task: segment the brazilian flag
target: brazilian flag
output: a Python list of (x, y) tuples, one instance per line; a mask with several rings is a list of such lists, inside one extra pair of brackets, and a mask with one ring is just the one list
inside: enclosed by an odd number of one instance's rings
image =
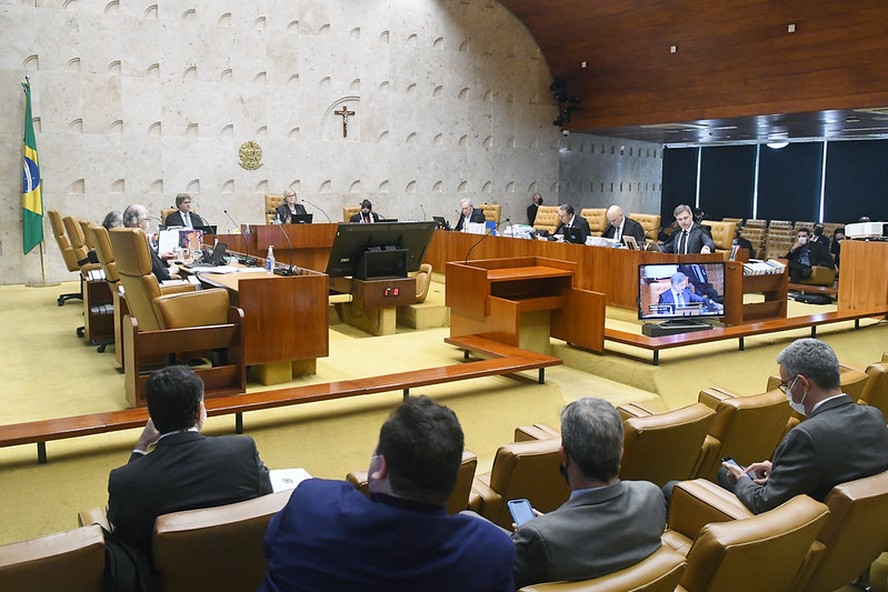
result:
[(23, 219), (23, 251), (25, 255), (42, 242), (44, 237), (43, 226), (43, 207), (41, 177), (39, 169), (37, 149), (32, 119), (30, 87), (29, 81), (24, 81), (22, 85), (25, 97), (24, 135), (23, 144), (23, 172), (22, 195)]

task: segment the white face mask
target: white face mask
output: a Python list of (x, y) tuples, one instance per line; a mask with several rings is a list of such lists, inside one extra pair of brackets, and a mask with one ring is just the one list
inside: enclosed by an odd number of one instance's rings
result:
[(800, 237), (802, 236), (798, 237), (798, 241), (800, 245), (805, 245), (807, 242), (807, 237)]
[(787, 389), (786, 396), (789, 405), (792, 409), (798, 413), (803, 416), (807, 416), (807, 414), (803, 402), (807, 395), (807, 391), (803, 394), (801, 402), (796, 403), (793, 399), (791, 388)]

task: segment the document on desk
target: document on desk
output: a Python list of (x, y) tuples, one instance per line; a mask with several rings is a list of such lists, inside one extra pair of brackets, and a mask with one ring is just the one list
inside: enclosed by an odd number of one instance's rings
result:
[(276, 492), (294, 489), (304, 480), (311, 478), (311, 476), (304, 468), (292, 468), (290, 469), (282, 469), (270, 470), (270, 477), (274, 493)]
[(203, 274), (207, 273), (218, 274), (247, 273), (268, 273), (262, 268), (248, 268), (223, 265), (222, 266), (208, 267), (193, 267), (189, 270), (193, 273), (198, 273)]

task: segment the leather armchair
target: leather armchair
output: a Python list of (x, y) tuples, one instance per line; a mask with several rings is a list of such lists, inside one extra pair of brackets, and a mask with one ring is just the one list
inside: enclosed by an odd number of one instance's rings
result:
[(416, 303), (423, 303), (427, 297), (431, 282), (431, 278), (432, 266), (427, 263), (422, 263), (415, 277), (416, 281)]
[(265, 212), (266, 224), (271, 224), (275, 217), (277, 208), (283, 204), (283, 195), (275, 195), (265, 194)]
[[(472, 451), (464, 450), (456, 484), (446, 503), (446, 507), (449, 514), (456, 514), (468, 508), (470, 495), (477, 465), (477, 457)], [(368, 487), (368, 475), (366, 471), (356, 471), (347, 473), (346, 479), (357, 489), (369, 497), (370, 493)]]
[(99, 592), (103, 590), (103, 578), (105, 554), (103, 533), (97, 524), (0, 546), (0, 590), (38, 590), (42, 592), (94, 591)]
[[(49, 209), (47, 212), (50, 222), (51, 230), (58, 246), (64, 262), (68, 271), (80, 273), (80, 265), (72, 247), (65, 233), (65, 228), (61, 216), (57, 210)], [(59, 295), (57, 302), (58, 306), (63, 306), (66, 301), (73, 299), (83, 300), (83, 276), (80, 274), (80, 290), (76, 293), (66, 293)]]
[(709, 226), (711, 230), (711, 235), (716, 247), (716, 251), (730, 253), (735, 235), (737, 225), (733, 222), (721, 221), (706, 221), (705, 224)]
[(863, 390), (858, 399), (858, 402), (878, 408), (888, 419), (888, 362), (875, 362), (869, 365), (866, 370), (866, 374), (868, 378)]
[(775, 390), (752, 396), (742, 396), (714, 386), (699, 393), (698, 401), (714, 409), (716, 413), (704, 442), (699, 465), (694, 475), (713, 481), (721, 464), (721, 457), (732, 457), (743, 465), (769, 458), (785, 433), (791, 410), (782, 392)]
[(224, 590), (232, 592), (257, 590), (262, 582), (268, 565), (262, 550), (262, 543), (270, 518), (285, 506), (292, 492), (288, 490), (259, 497), (251, 500), (210, 508), (177, 512), (160, 516), (156, 519), (153, 546), (154, 562), (166, 592), (191, 592)]
[(657, 214), (630, 213), (629, 217), (641, 224), (645, 231), (645, 238), (650, 241), (656, 241), (658, 238), (661, 221), (661, 216)]
[(177, 208), (162, 208), (160, 217), (161, 219), (161, 224), (166, 225), (166, 221), (168, 216), (177, 211)]
[(246, 380), (242, 352), (242, 310), (230, 306), (227, 290), (217, 289), (164, 295), (156, 278), (151, 271), (151, 257), (146, 239), (141, 229), (115, 228), (109, 234), (121, 282), (124, 286), (129, 314), (123, 319), (124, 365), (127, 400), (134, 406), (144, 404), (143, 387), (148, 375), (142, 372), (143, 365), (165, 355), (170, 363), (175, 363), (177, 354), (187, 355), (208, 350), (224, 350), (228, 357), (220, 365), (209, 368), (195, 368), (195, 372), (204, 379), (207, 397), (244, 392)]
[(534, 228), (538, 231), (545, 230), (553, 234), (560, 223), (560, 218), (558, 214), (559, 206), (549, 206), (541, 205), (538, 209), (534, 224)]
[(686, 561), (683, 555), (664, 545), (644, 560), (625, 569), (593, 579), (573, 582), (561, 582), (536, 584), (521, 588), (519, 592), (673, 592), (686, 568)]
[(504, 444), (498, 449), (490, 472), (475, 477), (472, 488), (475, 499), (470, 508), (478, 511), (481, 515), (504, 528), (510, 529), (512, 520), (506, 504), (507, 499), (527, 498), (534, 508), (542, 512), (553, 511), (569, 498), (569, 489), (559, 472), (561, 439), (551, 439)]
[(812, 275), (809, 277), (799, 281), (800, 284), (822, 286), (832, 286), (835, 280), (837, 273), (836, 269), (824, 266), (812, 266)]
[(361, 206), (348, 206), (342, 208), (343, 222), (349, 222), (352, 216), (353, 216), (361, 211)]
[(608, 226), (608, 221), (606, 216), (607, 208), (584, 208), (580, 211), (580, 215), (586, 219), (589, 225), (591, 236), (601, 236)]
[(477, 206), (484, 212), (486, 222), (487, 221), (494, 221), (497, 225), (500, 223), (501, 215), (501, 204), (482, 203)]

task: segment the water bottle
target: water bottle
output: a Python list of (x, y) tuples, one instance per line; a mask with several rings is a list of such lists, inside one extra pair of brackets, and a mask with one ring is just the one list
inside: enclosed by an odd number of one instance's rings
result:
[(269, 245), (266, 260), (265, 267), (266, 271), (270, 272), (270, 273), (274, 271), (275, 265), (275, 261), (273, 249), (273, 245)]

